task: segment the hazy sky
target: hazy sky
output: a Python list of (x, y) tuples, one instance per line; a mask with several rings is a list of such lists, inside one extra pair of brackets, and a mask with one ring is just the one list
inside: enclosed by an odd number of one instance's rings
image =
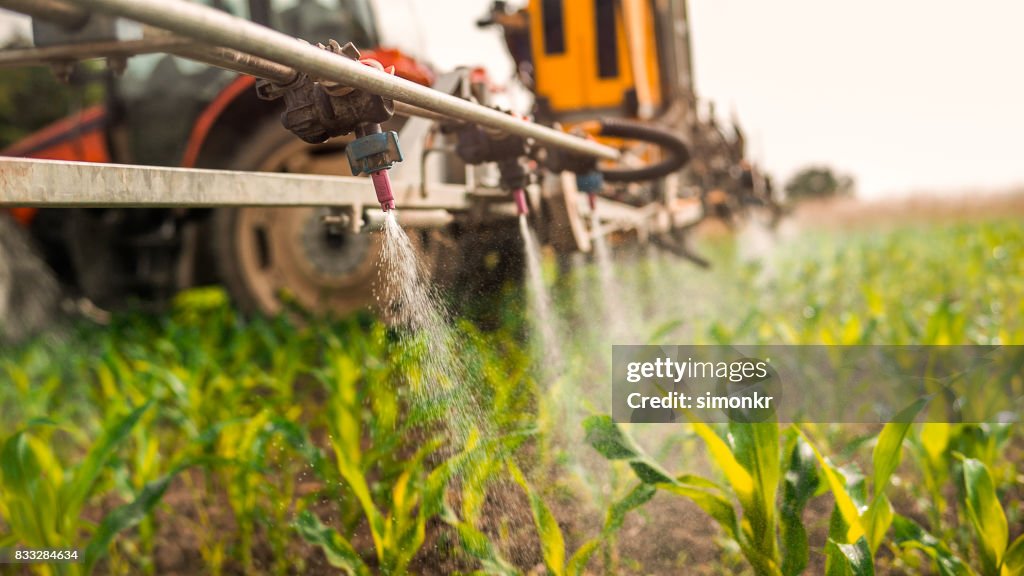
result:
[[(861, 0), (857, 2), (810, 0), (690, 0), (697, 88), (702, 97), (715, 99), (722, 117), (735, 110), (749, 134), (751, 152), (782, 180), (807, 163), (824, 163), (856, 175), (861, 195), (873, 196), (914, 191), (940, 191), (970, 188), (1001, 188), (1024, 183), (1024, 1), (1017, 0), (986, 0), (982, 2), (918, 0)], [(442, 66), (485, 63), (501, 79), (511, 72), (497, 32), (478, 32), (472, 23), (485, 12), (490, 0), (379, 0), (388, 9), (381, 21), (395, 32), (387, 36), (409, 48), (425, 47), (432, 60)], [(414, 32), (413, 19), (420, 21), (420, 33)]]

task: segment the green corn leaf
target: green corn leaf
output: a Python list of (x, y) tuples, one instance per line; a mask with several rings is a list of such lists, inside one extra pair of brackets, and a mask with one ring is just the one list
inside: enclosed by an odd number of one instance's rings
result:
[(882, 542), (887, 531), (888, 531), (893, 519), (894, 511), (891, 503), (884, 493), (880, 493), (861, 517), (862, 524), (867, 534), (870, 549), (873, 555)]
[(27, 535), (32, 544), (40, 546), (51, 546), (59, 544), (59, 538), (56, 532), (58, 501), (55, 487), (43, 473), (43, 465), (27, 431), (23, 430), (14, 434), (6, 440), (0, 454), (0, 479), (4, 490), (0, 492), (0, 498), (4, 498), (7, 511), (5, 521), (13, 527), (15, 532)]
[(420, 505), (421, 498), (427, 489), (426, 483), (422, 481), (425, 474), (423, 466), (423, 459), (433, 452), (443, 443), (436, 439), (425, 443), (418, 449), (415, 457), (405, 463), (405, 469), (392, 488), (392, 502), (390, 523), (393, 530), (389, 544), (393, 549), (392, 555), (395, 572), (404, 572), (415, 555), (423, 545), (426, 534), (426, 511), (424, 506)]
[(766, 554), (754, 545), (743, 531), (732, 503), (723, 490), (711, 481), (698, 477), (685, 475), (677, 478), (673, 483), (657, 484), (658, 489), (688, 498), (716, 521), (728, 537), (738, 543), (744, 555), (754, 568), (756, 573), (764, 575), (774, 575), (781, 574), (781, 568), (775, 558)]
[(1003, 574), (1006, 576), (1024, 576), (1024, 535), (1020, 535), (1007, 550), (1003, 560)]
[(845, 543), (851, 543), (856, 542), (866, 534), (861, 522), (858, 508), (846, 487), (845, 479), (820, 452), (801, 429), (797, 428), (798, 433), (811, 448), (821, 467), (833, 496), (838, 510), (846, 526)]
[(892, 421), (886, 424), (879, 435), (873, 451), (873, 500), (878, 498), (884, 491), (890, 478), (899, 465), (901, 459), (903, 442), (915, 418), (928, 402), (929, 398), (921, 398), (908, 407), (899, 412)]
[(449, 506), (445, 506), (441, 516), (442, 520), (456, 529), (462, 549), (480, 561), (484, 569), (484, 573), (496, 576), (518, 576), (522, 573), (502, 558), (487, 535), (477, 529), (471, 524), (460, 519)]
[(743, 537), (740, 531), (739, 522), (732, 504), (724, 495), (711, 492), (700, 488), (673, 483), (671, 484), (659, 484), (658, 488), (665, 491), (688, 498), (716, 521), (729, 537), (743, 543)]
[(660, 325), (655, 328), (647, 340), (647, 342), (652, 344), (664, 341), (681, 327), (685, 324), (682, 320), (677, 319), (675, 320), (671, 320)]
[(514, 479), (524, 490), (528, 496), (533, 517), (540, 538), (542, 555), (549, 572), (557, 576), (563, 576), (566, 572), (566, 556), (564, 536), (556, 520), (540, 497), (527, 481), (521, 470), (509, 459), (507, 465)]
[(118, 533), (135, 526), (147, 515), (151, 512), (160, 501), (172, 481), (182, 469), (178, 468), (173, 472), (146, 484), (135, 499), (130, 503), (117, 507), (105, 516), (92, 536), (83, 553), (83, 560), (85, 567), (85, 572), (89, 573), (100, 558), (105, 555), (113, 539)]
[(978, 460), (966, 457), (963, 461), (963, 480), (964, 484), (963, 505), (978, 537), (978, 547), (983, 566), (983, 572), (988, 575), (998, 575), (1003, 555), (1006, 551), (1008, 540), (1008, 528), (1006, 516), (998, 500), (993, 482), (986, 466)]
[(739, 498), (741, 502), (748, 502), (752, 500), (754, 491), (754, 479), (748, 471), (737, 459), (729, 445), (708, 425), (698, 421), (691, 421), (691, 425), (696, 433), (702, 438), (715, 461)]
[(751, 498), (745, 502), (741, 497), (744, 513), (744, 520), (750, 527), (752, 540), (764, 557), (775, 558), (777, 554), (776, 528), (775, 523), (776, 497), (780, 479), (780, 449), (779, 426), (775, 421), (761, 423), (730, 423), (729, 428), (732, 445), (732, 450), (741, 466), (748, 471), (753, 481), (754, 490)]
[(600, 547), (602, 540), (599, 538), (594, 538), (583, 544), (573, 555), (570, 559), (566, 569), (567, 576), (584, 576), (586, 573), (586, 567), (590, 559), (593, 555)]
[(623, 432), (610, 416), (604, 415), (588, 417), (584, 422), (587, 442), (606, 458), (610, 460), (626, 460), (637, 475), (642, 481), (647, 483), (672, 482), (672, 477), (653, 460), (648, 456), (627, 436)]
[(109, 427), (105, 429), (97, 444), (93, 446), (79, 467), (75, 472), (73, 478), (61, 489), (61, 501), (69, 516), (77, 517), (79, 511), (84, 504), (106, 464), (114, 454), (121, 443), (127, 438), (142, 416), (152, 404), (148, 402), (133, 410)]
[(266, 458), (267, 444), (276, 434), (281, 436), (294, 449), (299, 452), (321, 477), (325, 479), (331, 479), (326, 459), (323, 453), (310, 439), (307, 431), (295, 423), (281, 418), (274, 418), (265, 424), (250, 447), (250, 455), (255, 463), (262, 468), (265, 464)]
[(974, 572), (961, 560), (949, 550), (947, 546), (912, 520), (896, 514), (892, 523), (893, 535), (893, 542), (898, 546), (920, 550), (929, 556), (933, 561), (939, 572), (940, 576), (974, 576)]
[(14, 434), (7, 439), (0, 454), (0, 469), (5, 489), (23, 496), (27, 495), (33, 482), (40, 478), (40, 465), (32, 450), (25, 432), (21, 431)]
[(828, 556), (828, 565), (825, 572), (829, 576), (874, 576), (874, 569), (872, 556), (866, 539), (862, 537), (853, 544), (842, 544), (829, 539), (826, 549)]
[(935, 463), (939, 462), (949, 443), (952, 433), (952, 424), (946, 423), (935, 423), (929, 422), (922, 425), (919, 435), (921, 444), (924, 450), (931, 462)]
[(806, 568), (809, 558), (809, 551), (807, 535), (802, 516), (803, 511), (809, 501), (815, 494), (820, 484), (820, 479), (817, 469), (813, 450), (802, 438), (797, 437), (793, 443), (784, 479), (782, 505), (780, 511), (781, 520), (780, 529), (782, 552), (782, 572), (787, 576), (801, 574)]
[(384, 563), (388, 537), (385, 517), (373, 500), (370, 483), (361, 466), (364, 456), (361, 446), (361, 421), (358, 415), (358, 404), (354, 387), (351, 381), (352, 375), (357, 369), (353, 361), (347, 357), (340, 357), (336, 360), (339, 374), (348, 375), (344, 377), (339, 376), (339, 388), (333, 398), (335, 404), (330, 412), (330, 422), (332, 435), (331, 443), (335, 456), (338, 472), (355, 495), (367, 520), (379, 562)]
[(608, 537), (620, 529), (624, 522), (626, 515), (631, 511), (641, 506), (652, 499), (658, 488), (654, 485), (645, 483), (641, 483), (632, 490), (625, 497), (611, 505), (607, 512), (604, 527), (602, 533), (604, 537)]
[(342, 570), (349, 576), (370, 576), (371, 572), (349, 542), (333, 529), (324, 525), (312, 512), (305, 510), (298, 517), (294, 525), (301, 537), (307, 542), (322, 549), (328, 561), (331, 565)]

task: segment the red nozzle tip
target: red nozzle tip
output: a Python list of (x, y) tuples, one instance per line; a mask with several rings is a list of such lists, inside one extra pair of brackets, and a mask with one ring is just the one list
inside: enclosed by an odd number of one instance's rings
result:
[(589, 195), (588, 193), (588, 198), (589, 206), (592, 212), (597, 210), (596, 209), (596, 204), (597, 206), (596, 198), (596, 194), (592, 193), (590, 193)]
[(370, 177), (373, 183), (377, 199), (381, 206), (382, 211), (387, 211), (395, 209), (395, 204), (390, 179), (387, 170), (382, 170), (371, 173)]
[(514, 200), (517, 208), (518, 215), (529, 215), (529, 209), (526, 198), (524, 189), (516, 189), (513, 193)]

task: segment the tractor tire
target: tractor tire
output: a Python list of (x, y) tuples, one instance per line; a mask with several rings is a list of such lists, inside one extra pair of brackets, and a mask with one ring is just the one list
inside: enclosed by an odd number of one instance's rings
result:
[(0, 212), (0, 342), (12, 342), (19, 341), (50, 325), (58, 314), (61, 294), (59, 285), (51, 270), (36, 252), (27, 233), (5, 214)]
[[(361, 308), (373, 301), (373, 287), (381, 245), (381, 235), (364, 229), (361, 233), (330, 233), (320, 220), (327, 210), (320, 208), (290, 208), (244, 207), (216, 209), (212, 215), (208, 237), (213, 241), (212, 257), (216, 273), (242, 310), (270, 315), (296, 308), (307, 312), (344, 314)], [(256, 171), (343, 175), (351, 175), (344, 153), (345, 139), (335, 139), (326, 144), (313, 146), (303, 142), (280, 126), (275, 120), (248, 136), (228, 166), (232, 169)]]

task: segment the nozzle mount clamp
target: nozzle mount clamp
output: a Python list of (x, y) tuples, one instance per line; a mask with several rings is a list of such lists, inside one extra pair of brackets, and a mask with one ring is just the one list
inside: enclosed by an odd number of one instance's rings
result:
[(403, 161), (403, 157), (396, 131), (391, 131), (366, 134), (356, 139), (346, 146), (346, 154), (353, 175), (371, 174), (383, 170), (390, 169), (394, 163)]

